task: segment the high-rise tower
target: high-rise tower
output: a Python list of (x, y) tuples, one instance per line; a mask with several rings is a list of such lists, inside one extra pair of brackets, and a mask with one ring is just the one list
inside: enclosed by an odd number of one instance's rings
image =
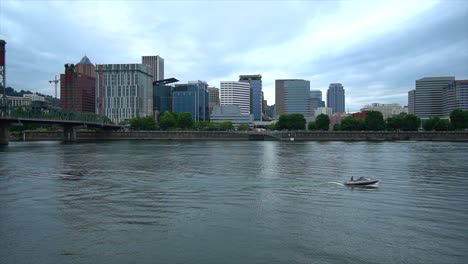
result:
[(283, 79), (281, 80), (275, 80), (275, 115), (289, 114), (294, 113), (298, 113), (303, 114), (305, 118), (311, 117), (312, 113), (310, 107), (310, 81), (299, 79)]
[(238, 105), (241, 111), (241, 114), (251, 114), (250, 101), (250, 84), (246, 82), (224, 81), (220, 81), (220, 105)]
[(85, 55), (78, 64), (65, 64), (65, 72), (60, 75), (60, 105), (62, 109), (80, 112), (85, 112), (94, 113), (96, 102), (95, 96), (96, 86), (96, 78), (95, 67)]
[(261, 120), (262, 114), (262, 105), (263, 101), (262, 94), (262, 77), (259, 73), (255, 75), (240, 75), (239, 78), (239, 82), (246, 82), (250, 84), (250, 108), (255, 120), (257, 121)]
[(142, 63), (151, 66), (151, 74), (153, 77), (153, 82), (156, 81), (163, 80), (164, 78), (164, 59), (158, 55), (154, 56), (142, 56)]
[(449, 85), (453, 85), (456, 77), (450, 76), (446, 77), (427, 77), (417, 80), (416, 81), (416, 88), (414, 94), (414, 112), (416, 116), (423, 119), (427, 119), (435, 116), (442, 117), (444, 116), (443, 103), (443, 96), (444, 88)]
[(151, 74), (151, 67), (145, 64), (97, 64), (96, 69), (96, 113), (107, 116), (112, 120), (117, 123), (128, 120), (138, 116), (140, 117), (153, 116), (153, 88)]
[(345, 111), (345, 91), (341, 83), (331, 83), (328, 90), (327, 91), (327, 107), (328, 107), (333, 109), (333, 113), (344, 113)]

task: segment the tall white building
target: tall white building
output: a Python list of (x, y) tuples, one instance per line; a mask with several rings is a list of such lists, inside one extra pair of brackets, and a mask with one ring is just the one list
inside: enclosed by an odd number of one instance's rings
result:
[(151, 66), (151, 74), (153, 77), (153, 81), (163, 80), (164, 78), (164, 59), (158, 55), (154, 56), (142, 56), (142, 63)]
[(153, 99), (151, 67), (145, 64), (102, 64), (96, 66), (96, 113), (107, 116), (116, 123), (136, 117), (152, 116), (153, 112)]
[(222, 81), (220, 84), (220, 105), (238, 105), (241, 111), (241, 114), (250, 114), (250, 83), (246, 82), (226, 81)]
[(403, 108), (401, 105), (396, 103), (388, 104), (373, 103), (369, 105), (365, 105), (361, 110), (362, 111), (377, 111), (382, 113), (384, 119), (386, 119), (395, 115), (397, 115), (401, 113), (407, 113), (408, 109), (407, 108)]

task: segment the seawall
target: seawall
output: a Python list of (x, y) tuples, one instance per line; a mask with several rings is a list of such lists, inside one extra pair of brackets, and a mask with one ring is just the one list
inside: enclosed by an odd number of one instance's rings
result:
[[(402, 140), (413, 141), (464, 141), (468, 142), (468, 131), (430, 132), (372, 132), (368, 131), (356, 132), (341, 132), (315, 131), (311, 132), (305, 131), (259, 132), (242, 132), (220, 131), (144, 131), (124, 132), (102, 131), (94, 132), (77, 132), (77, 140), (176, 140), (274, 140), (297, 141), (398, 141)], [(26, 141), (43, 140), (63, 140), (63, 132), (50, 132), (24, 131), (22, 140)]]

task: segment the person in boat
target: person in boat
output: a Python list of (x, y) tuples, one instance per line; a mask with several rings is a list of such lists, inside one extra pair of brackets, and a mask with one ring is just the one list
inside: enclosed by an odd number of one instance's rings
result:
[(354, 176), (352, 176), (351, 179), (351, 181), (354, 181)]

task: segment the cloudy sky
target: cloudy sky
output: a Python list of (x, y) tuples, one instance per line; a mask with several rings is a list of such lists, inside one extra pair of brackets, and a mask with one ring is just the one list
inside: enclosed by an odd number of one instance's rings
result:
[(366, 104), (375, 102), (407, 104), (407, 91), (414, 88), (415, 80), (427, 76), (454, 76), (458, 79), (468, 79), (468, 1), (460, 0), (434, 1), (430, 0), (380, 1), (353, 0), (349, 1), (267, 1), (221, 1), (96, 1), (18, 1), (0, 0), (0, 39), (7, 40), (7, 86), (53, 95), (53, 85), (47, 81), (64, 71), (64, 63), (77, 63), (85, 53), (93, 63), (141, 63), (141, 55), (159, 55), (165, 59), (165, 77), (177, 77), (180, 81), (203, 80), (218, 88), (220, 81), (237, 80), (239, 74), (262, 74), (263, 88), (268, 104), (273, 104), (275, 96), (274, 79), (296, 78), (310, 80), (311, 89), (321, 89), (325, 101), (328, 84), (335, 82), (343, 83), (346, 91), (346, 110), (357, 111)]

